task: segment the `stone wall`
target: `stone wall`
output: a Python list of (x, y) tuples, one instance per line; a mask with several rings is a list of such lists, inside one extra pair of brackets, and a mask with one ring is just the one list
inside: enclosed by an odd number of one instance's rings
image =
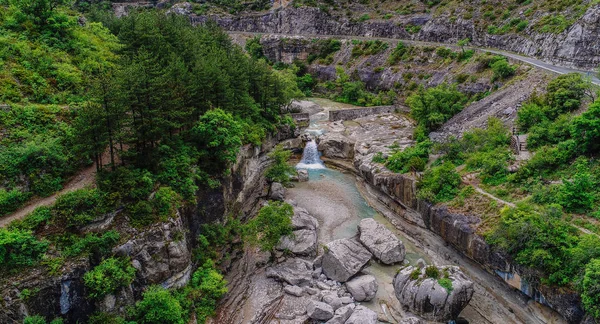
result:
[(335, 110), (329, 111), (329, 121), (341, 121), (352, 120), (372, 115), (376, 115), (380, 114), (391, 113), (398, 111), (408, 111), (405, 107), (387, 106), (378, 106), (376, 107), (371, 107), (359, 108), (347, 109)]

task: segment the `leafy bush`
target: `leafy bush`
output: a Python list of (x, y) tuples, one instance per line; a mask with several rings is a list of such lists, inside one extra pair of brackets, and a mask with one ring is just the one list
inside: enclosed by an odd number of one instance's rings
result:
[(136, 270), (131, 264), (130, 260), (126, 259), (109, 258), (104, 260), (98, 265), (84, 275), (83, 279), (89, 295), (91, 298), (100, 299), (109, 294), (115, 293), (119, 289), (130, 285), (134, 279)]
[(293, 229), (291, 219), (293, 215), (293, 207), (287, 203), (275, 202), (269, 202), (269, 204), (261, 209), (256, 217), (246, 224), (245, 235), (251, 243), (256, 244), (264, 251), (272, 251), (276, 246), (282, 236), (291, 234)]
[(450, 162), (445, 162), (445, 163), (427, 170), (417, 184), (419, 198), (435, 203), (447, 201), (452, 199), (457, 195), (459, 186), (461, 182), (460, 175), (456, 172), (454, 164)]
[(269, 158), (273, 160), (273, 164), (268, 168), (266, 172), (266, 176), (269, 181), (282, 183), (283, 185), (287, 185), (290, 181), (290, 176), (296, 171), (293, 167), (288, 164), (288, 160), (289, 160), (291, 156), (291, 151), (284, 149), (282, 145), (277, 145), (273, 151), (269, 154)]
[(438, 279), (440, 277), (440, 273), (437, 267), (432, 265), (427, 267), (426, 266), (425, 273), (428, 278)]
[(571, 130), (571, 137), (576, 140), (579, 149), (582, 153), (593, 154), (600, 152), (600, 102), (595, 102), (590, 106), (586, 112), (579, 116), (574, 118)]
[(547, 102), (552, 108), (552, 119), (563, 113), (572, 111), (577, 109), (581, 106), (581, 102), (590, 86), (589, 80), (586, 80), (580, 73), (570, 73), (559, 76), (550, 82), (547, 87)]
[(444, 288), (445, 288), (448, 294), (452, 292), (453, 288), (453, 284), (451, 279), (447, 278), (440, 278), (439, 280), (438, 278), (438, 283)]
[(456, 86), (451, 86), (446, 84), (442, 84), (438, 86), (426, 89), (421, 87), (417, 93), (411, 95), (406, 99), (406, 103), (411, 109), (411, 116), (428, 131), (434, 130), (441, 126), (445, 122), (454, 115), (462, 110), (466, 101), (466, 96), (457, 90)]
[(184, 311), (178, 300), (167, 290), (159, 286), (150, 286), (143, 294), (143, 299), (136, 303), (135, 307), (132, 312), (133, 317), (138, 323), (147, 324), (184, 324)]
[(108, 199), (118, 204), (125, 204), (133, 201), (144, 200), (148, 198), (152, 191), (154, 186), (154, 182), (152, 174), (146, 170), (129, 167), (119, 167), (112, 171), (107, 171), (105, 170), (99, 173), (98, 182), (99, 187), (103, 192), (110, 193)]
[(54, 219), (68, 227), (74, 227), (88, 224), (89, 222), (106, 211), (104, 194), (97, 189), (80, 189), (66, 193), (58, 197), (52, 209)]
[(516, 68), (515, 66), (509, 64), (507, 59), (502, 59), (504, 60), (498, 60), (490, 65), (491, 68), (494, 74), (492, 79), (505, 79), (515, 74)]
[(47, 323), (45, 318), (44, 317), (39, 315), (34, 315), (36, 316), (28, 316), (24, 319), (23, 324), (45, 324)]
[(182, 200), (180, 196), (174, 191), (169, 187), (160, 187), (156, 192), (152, 202), (159, 218), (162, 220), (166, 220), (170, 217), (174, 216), (177, 211), (182, 205)]
[(194, 272), (190, 284), (175, 294), (183, 308), (188, 312), (193, 311), (199, 323), (204, 323), (209, 316), (214, 316), (218, 301), (227, 291), (227, 283), (216, 269), (213, 262), (209, 260), (204, 263), (203, 266)]
[(592, 259), (587, 265), (585, 269), (585, 273), (582, 284), (582, 300), (584, 307), (589, 314), (595, 318), (600, 318), (600, 259)]
[(484, 183), (488, 184), (497, 185), (506, 181), (506, 177), (508, 174), (508, 162), (510, 159), (512, 154), (507, 147), (502, 147), (491, 151), (481, 151), (472, 154), (466, 162), (467, 166), (470, 170), (481, 170), (480, 176), (481, 176)]
[(9, 191), (5, 190), (4, 188), (0, 188), (0, 216), (13, 212), (17, 209), (28, 199), (30, 195), (26, 193), (22, 192), (17, 189), (13, 189)]
[(39, 241), (32, 235), (31, 231), (16, 229), (8, 230), (4, 228), (0, 228), (0, 268), (13, 269), (23, 266), (30, 266), (39, 260), (46, 251), (48, 246), (46, 242)]
[(390, 65), (394, 65), (398, 63), (398, 62), (407, 58), (406, 56), (409, 54), (411, 48), (406, 45), (403, 42), (399, 42), (390, 55), (388, 62)]
[(415, 146), (406, 148), (405, 150), (396, 152), (387, 158), (386, 166), (394, 172), (405, 173), (411, 171), (423, 171), (428, 160), (432, 143), (428, 140), (417, 143)]
[(141, 227), (149, 225), (157, 221), (158, 219), (154, 213), (153, 207), (151, 203), (147, 201), (143, 200), (131, 205), (127, 206), (127, 210), (131, 220), (133, 226)]
[(251, 57), (255, 59), (260, 59), (265, 58), (264, 55), (262, 44), (260, 42), (260, 38), (261, 37), (257, 36), (248, 40), (247, 41), (245, 47), (246, 50)]
[(86, 236), (81, 238), (74, 235), (69, 236), (69, 235), (64, 236), (59, 245), (62, 247), (62, 252), (64, 256), (71, 257), (78, 256), (84, 254), (93, 254), (99, 256), (103, 256), (109, 254), (114, 246), (119, 242), (120, 235), (117, 231), (111, 230), (102, 234), (90, 233), (86, 234)]
[(559, 193), (560, 204), (564, 207), (566, 211), (580, 213), (591, 211), (597, 198), (597, 193), (593, 190), (597, 187), (598, 183), (597, 179), (589, 172), (589, 168), (586, 160), (582, 159), (577, 161), (575, 164), (576, 172), (572, 179), (563, 178), (563, 183)]
[(52, 219), (51, 207), (41, 206), (35, 209), (29, 214), (24, 218), (19, 220), (15, 220), (10, 223), (8, 227), (10, 229), (17, 229), (33, 231), (37, 230), (41, 226), (48, 223)]

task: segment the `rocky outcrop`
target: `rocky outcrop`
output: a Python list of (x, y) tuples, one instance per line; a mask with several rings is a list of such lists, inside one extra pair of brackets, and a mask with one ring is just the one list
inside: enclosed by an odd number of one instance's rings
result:
[(414, 267), (408, 267), (401, 270), (395, 278), (393, 283), (396, 296), (405, 309), (422, 317), (427, 320), (439, 322), (445, 322), (457, 319), (459, 314), (467, 305), (471, 299), (474, 293), (473, 282), (468, 279), (457, 267), (452, 267), (438, 268), (439, 277), (451, 282), (451, 287), (441, 285), (439, 280), (435, 278), (430, 278), (419, 269)]
[(373, 311), (361, 305), (357, 305), (348, 320), (344, 324), (377, 324), (377, 314)]
[[(533, 26), (528, 27), (524, 33), (510, 33), (503, 35), (490, 35), (486, 28), (475, 25), (474, 19), (467, 20), (447, 12), (436, 15), (432, 13), (420, 13), (404, 16), (391, 20), (372, 20), (361, 22), (342, 16), (336, 16), (317, 8), (309, 7), (296, 8), (292, 6), (262, 14), (245, 15), (237, 17), (221, 16), (192, 16), (191, 20), (196, 23), (203, 23), (209, 20), (214, 20), (226, 30), (265, 33), (279, 33), (295, 35), (340, 35), (410, 39), (455, 44), (462, 39), (469, 38), (474, 46), (491, 47), (543, 58), (548, 61), (570, 66), (594, 68), (600, 64), (600, 56), (597, 51), (599, 44), (597, 36), (600, 32), (600, 7), (596, 5), (589, 8), (586, 13), (569, 28), (558, 34), (538, 32)], [(407, 31), (406, 25), (419, 26), (420, 32), (412, 34)]]
[(347, 289), (352, 295), (355, 300), (360, 302), (365, 301), (370, 301), (376, 296), (378, 288), (378, 284), (376, 278), (371, 275), (363, 275), (355, 278), (345, 283)]
[(285, 199), (285, 192), (286, 192), (285, 188), (281, 183), (275, 182), (271, 184), (269, 197), (271, 200), (282, 201)]
[(348, 305), (347, 305), (337, 309), (334, 314), (334, 315), (335, 316), (325, 323), (327, 324), (342, 324), (346, 323), (346, 322), (352, 314), (356, 306), (355, 304), (350, 304)]
[(334, 312), (333, 308), (329, 305), (322, 302), (314, 301), (309, 303), (307, 309), (307, 313), (310, 318), (316, 320), (322, 321), (326, 321), (330, 319), (334, 316)]
[(368, 263), (372, 256), (370, 252), (355, 239), (340, 239), (326, 244), (325, 249), (326, 250), (322, 260), (322, 266), (324, 274), (330, 279), (341, 282), (345, 282), (356, 274)]
[(317, 244), (318, 242), (317, 237), (318, 221), (304, 209), (299, 207), (295, 207), (292, 222), (293, 231), (291, 235), (282, 237), (276, 249), (282, 251), (290, 252), (296, 255), (305, 256), (314, 256), (317, 251)]
[(335, 134), (329, 134), (321, 139), (319, 140), (318, 150), (323, 153), (323, 157), (338, 159), (352, 159), (354, 156), (354, 147), (355, 143), (348, 138), (342, 135), (334, 133)]
[(282, 263), (267, 269), (266, 274), (267, 278), (273, 278), (277, 280), (287, 282), (288, 284), (302, 287), (310, 285), (312, 281), (312, 277), (313, 263), (297, 258), (292, 259), (289, 259)]
[(361, 221), (358, 226), (360, 242), (367, 247), (374, 256), (383, 263), (388, 265), (401, 262), (404, 260), (405, 254), (405, 248), (403, 243), (389, 230), (383, 225), (370, 218), (366, 218)]

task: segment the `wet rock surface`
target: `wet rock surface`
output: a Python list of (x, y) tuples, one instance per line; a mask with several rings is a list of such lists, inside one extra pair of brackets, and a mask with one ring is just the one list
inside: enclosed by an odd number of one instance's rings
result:
[[(413, 267), (407, 267), (400, 271), (394, 280), (394, 288), (398, 299), (403, 306), (411, 312), (417, 314), (427, 320), (440, 322), (444, 322), (457, 319), (460, 312), (464, 309), (471, 299), (474, 293), (474, 283), (469, 279), (456, 267), (449, 267), (437, 268), (440, 280), (428, 277), (423, 270)], [(451, 281), (451, 287), (445, 287), (440, 284), (441, 280)]]
[(360, 271), (370, 260), (372, 255), (357, 239), (340, 239), (326, 244), (326, 251), (323, 257), (322, 265), (324, 274), (330, 279), (341, 282), (345, 282)]
[(385, 264), (392, 264), (402, 262), (405, 257), (405, 248), (402, 242), (389, 230), (383, 225), (377, 222), (373, 219), (368, 218), (362, 220), (359, 224), (359, 240), (374, 256), (376, 258)]

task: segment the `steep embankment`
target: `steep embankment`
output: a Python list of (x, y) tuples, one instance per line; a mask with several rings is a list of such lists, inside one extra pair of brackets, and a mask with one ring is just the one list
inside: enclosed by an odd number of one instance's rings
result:
[[(282, 9), (262, 13), (242, 14), (237, 16), (225, 15), (192, 16), (192, 21), (198, 24), (212, 19), (226, 30), (265, 33), (279, 33), (295, 35), (339, 35), (396, 38), (455, 44), (460, 40), (469, 38), (472, 45), (499, 49), (541, 58), (547, 61), (561, 65), (590, 69), (596, 68), (600, 63), (600, 56), (596, 49), (599, 45), (597, 36), (600, 31), (600, 6), (592, 5), (579, 17), (573, 19), (571, 26), (565, 21), (566, 27), (555, 28), (550, 31), (535, 26), (544, 24), (542, 14), (534, 16), (531, 21), (522, 31), (516, 32), (512, 29), (504, 34), (491, 34), (488, 26), (481, 23), (487, 19), (483, 8), (466, 4), (453, 10), (440, 8), (435, 12), (412, 13), (384, 19), (369, 19), (368, 15), (361, 19), (343, 16), (339, 13), (311, 7), (297, 7), (289, 6)], [(525, 22), (528, 18), (517, 12), (503, 19), (509, 24), (511, 20), (520, 19)], [(466, 19), (468, 10), (478, 12), (480, 17)]]

